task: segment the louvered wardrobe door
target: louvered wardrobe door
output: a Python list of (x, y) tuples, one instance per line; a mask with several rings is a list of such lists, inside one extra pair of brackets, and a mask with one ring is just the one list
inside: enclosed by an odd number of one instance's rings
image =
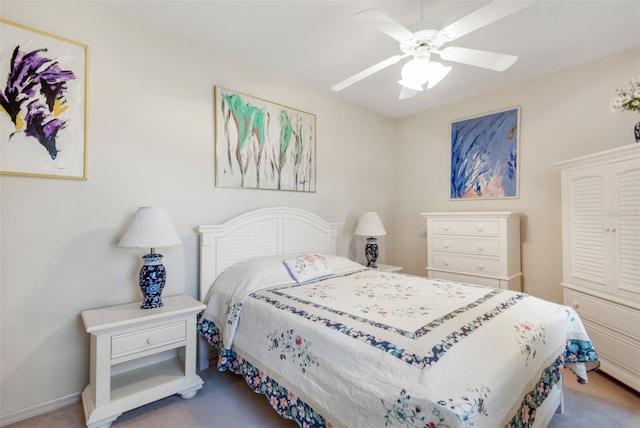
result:
[(614, 208), (609, 214), (612, 229), (610, 233), (615, 241), (616, 262), (614, 272), (614, 294), (639, 301), (640, 292), (640, 162), (636, 159), (618, 163), (615, 167), (613, 197), (612, 204)]
[(607, 290), (607, 262), (609, 258), (605, 222), (605, 176), (602, 166), (570, 172), (567, 178), (569, 191), (568, 208), (568, 241), (570, 257), (564, 262), (568, 262), (565, 273), (571, 283), (605, 291)]

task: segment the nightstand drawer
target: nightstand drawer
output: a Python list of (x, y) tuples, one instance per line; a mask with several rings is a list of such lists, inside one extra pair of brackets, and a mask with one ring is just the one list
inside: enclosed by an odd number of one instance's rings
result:
[(437, 268), (463, 272), (467, 272), (477, 274), (496, 275), (500, 274), (500, 265), (498, 261), (494, 259), (485, 259), (469, 257), (458, 257), (447, 254), (433, 252), (433, 267)]
[(141, 330), (125, 334), (112, 336), (111, 341), (111, 358), (114, 359), (142, 351), (151, 349), (186, 340), (186, 320), (164, 325), (158, 327)]
[(459, 234), (464, 235), (497, 236), (499, 233), (500, 227), (498, 221), (487, 220), (457, 221), (451, 220), (433, 220), (433, 234)]
[(499, 256), (499, 240), (481, 239), (474, 240), (470, 239), (438, 236), (433, 238), (433, 250), (443, 251), (460, 252), (493, 256)]

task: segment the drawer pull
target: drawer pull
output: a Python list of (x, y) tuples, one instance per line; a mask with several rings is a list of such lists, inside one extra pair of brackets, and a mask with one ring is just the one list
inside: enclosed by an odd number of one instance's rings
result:
[(444, 226), (443, 229), (444, 231), (448, 231), (449, 229), (449, 227), (448, 226)]
[(484, 268), (485, 267), (481, 264), (478, 265), (478, 270), (482, 271)]
[(148, 337), (146, 341), (148, 345), (149, 344), (150, 345), (154, 343), (155, 341), (153, 337)]
[(444, 263), (445, 266), (448, 266), (449, 265), (449, 261), (447, 260), (445, 260)]
[(484, 249), (484, 247), (482, 246), (478, 246), (478, 251), (482, 252)]
[(478, 232), (482, 232), (483, 231), (483, 227), (482, 226), (478, 226), (477, 229)]
[(447, 243), (445, 243), (444, 246), (445, 249), (448, 249), (449, 248), (449, 244)]
[(577, 310), (579, 307), (580, 306), (578, 301), (575, 301), (572, 303), (572, 307)]

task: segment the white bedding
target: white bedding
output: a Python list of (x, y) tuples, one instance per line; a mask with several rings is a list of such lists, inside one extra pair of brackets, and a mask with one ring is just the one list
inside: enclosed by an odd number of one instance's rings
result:
[(551, 303), (520, 293), (366, 269), (344, 258), (326, 255), (328, 263), (335, 275), (305, 284), (297, 284), (282, 263), (283, 257), (268, 257), (238, 264), (224, 271), (216, 281), (207, 298), (207, 307), (199, 323), (200, 332), (212, 343), (223, 348), (218, 369), (229, 369), (243, 374), (253, 389), (268, 395), (274, 408), (286, 417), (295, 419), (300, 425), (346, 427), (373, 427), (391, 425), (423, 427), (479, 427), (530, 426), (535, 416), (535, 409), (559, 379), (564, 357), (582, 381), (586, 381), (586, 363), (593, 367), (598, 365), (597, 358), (579, 318), (571, 308)]

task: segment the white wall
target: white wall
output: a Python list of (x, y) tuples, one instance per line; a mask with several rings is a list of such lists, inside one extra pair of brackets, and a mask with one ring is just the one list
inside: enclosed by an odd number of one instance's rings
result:
[[(608, 105), (614, 89), (627, 87), (630, 79), (640, 75), (640, 50), (634, 49), (481, 96), (414, 115), (398, 121), (398, 146), (397, 183), (394, 219), (396, 226), (393, 246), (388, 250), (391, 264), (402, 264), (407, 272), (424, 275), (426, 264), (426, 223), (419, 213), (431, 211), (498, 211), (517, 210), (525, 212), (521, 229), (522, 247), (522, 264), (525, 292), (556, 302), (563, 301), (560, 283), (562, 275), (561, 250), (560, 172), (551, 165), (557, 162), (634, 142), (633, 129), (640, 116), (630, 112), (611, 114)], [(455, 120), (514, 107), (520, 106), (519, 199), (449, 201), (450, 123)]]
[[(76, 399), (88, 380), (89, 343), (79, 315), (82, 310), (140, 300), (136, 276), (145, 250), (122, 249), (115, 245), (138, 206), (158, 205), (166, 208), (183, 240), (183, 246), (162, 249), (169, 279), (163, 295), (186, 293), (196, 297), (198, 268), (198, 241), (196, 225), (221, 222), (248, 210), (269, 206), (291, 206), (310, 210), (329, 220), (344, 223), (339, 240), (339, 253), (363, 260), (360, 242), (352, 238), (356, 223), (362, 211), (377, 210), (392, 237), (394, 233), (391, 214), (394, 168), (395, 121), (255, 69), (122, 16), (93, 2), (2, 1), (1, 17), (90, 45), (88, 181), (0, 176), (0, 266), (1, 339), (0, 360), (0, 421), (6, 423)], [(218, 85), (317, 114), (317, 192), (313, 194), (259, 190), (215, 188), (214, 178), (213, 85)], [(381, 262), (386, 253), (381, 241)]]

